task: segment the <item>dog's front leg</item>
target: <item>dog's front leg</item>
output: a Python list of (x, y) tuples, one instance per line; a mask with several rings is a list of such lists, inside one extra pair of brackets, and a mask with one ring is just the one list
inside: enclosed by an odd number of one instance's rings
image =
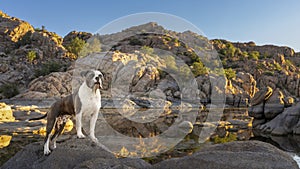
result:
[(90, 138), (91, 138), (93, 142), (98, 142), (98, 140), (95, 136), (95, 129), (96, 123), (98, 116), (98, 112), (95, 112), (92, 116), (90, 122)]
[(83, 112), (78, 112), (80, 113), (76, 114), (76, 125), (77, 137), (80, 138), (85, 138), (84, 134), (82, 132), (82, 116)]

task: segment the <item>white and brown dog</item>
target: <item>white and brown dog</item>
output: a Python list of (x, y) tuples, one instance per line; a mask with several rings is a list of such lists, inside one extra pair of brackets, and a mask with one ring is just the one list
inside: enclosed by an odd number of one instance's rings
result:
[[(49, 112), (45, 115), (41, 117), (37, 118), (29, 119), (32, 120), (36, 120), (41, 119), (47, 117), (46, 135), (44, 143), (44, 154), (48, 156), (51, 152), (50, 147), (50, 141), (54, 142), (53, 143), (53, 148), (56, 149), (56, 140), (63, 130), (66, 123), (69, 118), (75, 115), (77, 136), (79, 138), (85, 138), (85, 136), (82, 132), (82, 120), (83, 116), (90, 118), (90, 126), (89, 135), (93, 142), (99, 143), (95, 135), (95, 127), (101, 105), (101, 97), (100, 90), (102, 87), (102, 79), (103, 75), (100, 71), (92, 70), (81, 72), (81, 76), (85, 78), (84, 82), (82, 84), (79, 88), (77, 92), (67, 96), (55, 102), (51, 107)], [(54, 128), (54, 134), (51, 136), (51, 132)]]

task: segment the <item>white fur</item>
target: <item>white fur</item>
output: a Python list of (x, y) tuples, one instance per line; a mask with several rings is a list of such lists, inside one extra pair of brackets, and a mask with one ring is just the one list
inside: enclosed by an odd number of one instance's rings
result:
[[(99, 90), (98, 88), (96, 92), (92, 89), (87, 86), (86, 82), (84, 82), (80, 87), (78, 93), (78, 94), (81, 104), (80, 113), (79, 111), (76, 115), (76, 126), (77, 134), (78, 138), (83, 138), (85, 137), (83, 133), (82, 132), (82, 116), (89, 117), (91, 117), (90, 122), (90, 138), (95, 142), (97, 142), (97, 138), (95, 136), (95, 127), (98, 116), (99, 111), (101, 107), (101, 95)], [(95, 73), (95, 77), (102, 73), (98, 72), (100, 71), (94, 71)], [(97, 81), (94, 78), (95, 82)]]

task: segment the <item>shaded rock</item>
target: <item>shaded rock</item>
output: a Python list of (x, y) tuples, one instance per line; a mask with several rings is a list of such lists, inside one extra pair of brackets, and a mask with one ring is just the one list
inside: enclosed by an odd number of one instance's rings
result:
[(256, 119), (260, 119), (264, 118), (264, 105), (262, 102), (261, 104), (249, 107), (248, 111), (249, 115), (250, 116), (255, 118)]
[(242, 169), (247, 168), (273, 168), (275, 169), (298, 168), (297, 164), (292, 158), (292, 157), (277, 148), (276, 147), (266, 143), (255, 141), (244, 141), (242, 142), (233, 142), (211, 146), (200, 150), (201, 151), (192, 155), (181, 158), (171, 159), (153, 165), (153, 168), (168, 168), (179, 169), (183, 168), (190, 169), (199, 168), (220, 169), (218, 168), (227, 169), (238, 168)]
[(270, 121), (264, 124), (259, 128), (262, 132), (269, 133), (276, 135), (284, 135), (291, 134), (295, 131), (298, 131), (299, 126), (300, 108), (300, 103), (286, 109), (280, 114)]
[(258, 92), (257, 92), (251, 100), (250, 105), (253, 106), (257, 105), (264, 102), (266, 100), (271, 96), (273, 92), (272, 88), (268, 87), (262, 89)]
[(259, 126), (263, 124), (266, 122), (266, 119), (253, 119), (252, 123), (252, 127), (255, 128), (261, 127)]

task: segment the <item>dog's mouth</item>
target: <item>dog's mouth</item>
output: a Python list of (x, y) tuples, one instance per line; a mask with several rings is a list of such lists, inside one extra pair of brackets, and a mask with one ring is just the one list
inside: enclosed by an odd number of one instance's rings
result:
[(97, 89), (102, 89), (102, 84), (101, 86), (100, 82), (95, 82), (94, 85), (93, 90), (94, 88), (95, 93)]

